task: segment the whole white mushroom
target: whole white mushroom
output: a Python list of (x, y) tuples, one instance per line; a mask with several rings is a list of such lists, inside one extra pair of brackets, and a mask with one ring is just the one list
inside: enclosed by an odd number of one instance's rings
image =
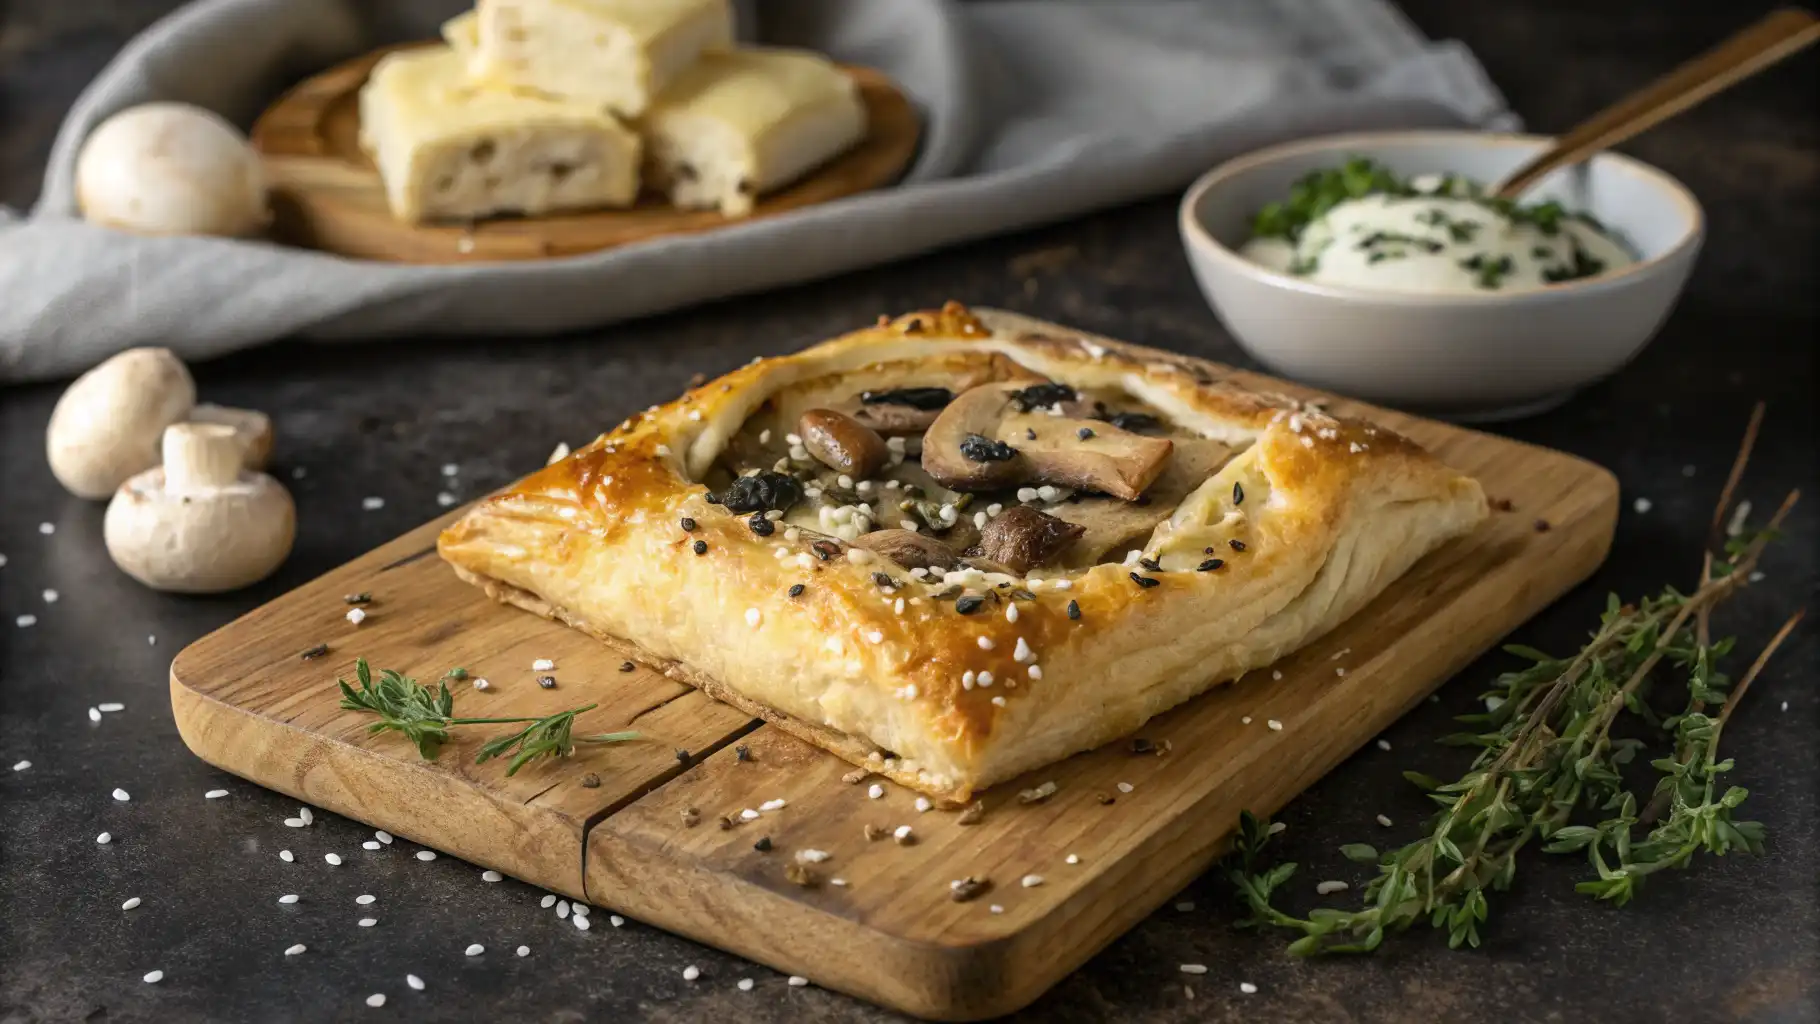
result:
[(178, 423), (166, 429), (162, 444), (164, 464), (127, 480), (109, 505), (104, 520), (105, 543), (110, 556), (123, 571), (156, 590), (189, 593), (216, 593), (246, 587), (272, 574), (289, 554), (295, 535), (295, 505), (285, 488), (270, 476), (244, 469), (245, 442), (232, 427), (224, 424)]
[(260, 233), (269, 221), (266, 186), (259, 158), (241, 132), (217, 114), (196, 106), (172, 102), (155, 102), (124, 109), (106, 119), (87, 137), (78, 156), (75, 174), (76, 199), (85, 219), (96, 224), (152, 235), (210, 235), (238, 237)]
[(137, 348), (118, 353), (81, 376), (63, 393), (53, 409), (46, 432), (46, 454), (54, 475), (68, 490), (81, 497), (96, 499), (111, 496), (128, 478), (160, 463), (160, 439), (167, 427), (188, 417), (197, 401), (194, 381), (184, 364), (166, 348)]

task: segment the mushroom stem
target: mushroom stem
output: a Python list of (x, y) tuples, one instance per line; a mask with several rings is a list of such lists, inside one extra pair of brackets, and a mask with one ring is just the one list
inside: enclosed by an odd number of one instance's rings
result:
[(167, 428), (161, 440), (166, 489), (179, 494), (228, 488), (238, 480), (244, 464), (245, 449), (234, 428), (222, 424), (178, 423)]

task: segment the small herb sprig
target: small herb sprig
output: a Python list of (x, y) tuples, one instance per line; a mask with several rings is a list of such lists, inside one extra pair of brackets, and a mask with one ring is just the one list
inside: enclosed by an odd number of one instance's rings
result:
[[(1300, 918), (1276, 908), (1272, 898), (1297, 871), (1294, 863), (1264, 864), (1270, 822), (1244, 812), (1224, 870), (1250, 914), (1239, 925), (1299, 931), (1288, 951), (1298, 956), (1375, 950), (1385, 937), (1425, 920), (1448, 933), (1450, 946), (1478, 946), (1489, 909), (1487, 894), (1510, 887), (1521, 851), (1533, 844), (1552, 854), (1584, 852), (1597, 876), (1575, 886), (1585, 894), (1623, 906), (1653, 872), (1687, 866), (1697, 853), (1762, 852), (1763, 826), (1733, 817), (1748, 791), (1717, 785), (1734, 761), (1717, 756), (1721, 733), (1751, 684), (1802, 617), (1800, 611), (1785, 623), (1735, 686), (1716, 667), (1733, 642), (1710, 640), (1711, 610), (1742, 588), (1800, 495), (1791, 491), (1764, 528), (1725, 540), (1720, 530), (1762, 419), (1758, 405), (1720, 499), (1696, 590), (1684, 595), (1672, 587), (1633, 606), (1612, 597), (1590, 642), (1572, 658), (1557, 658), (1531, 648), (1506, 648), (1534, 664), (1499, 678), (1486, 697), (1487, 711), (1459, 719), (1477, 730), (1444, 738), (1443, 742), (1481, 748), (1469, 771), (1455, 783), (1406, 772), (1441, 807), (1419, 840), (1384, 853), (1365, 843), (1342, 846), (1343, 856), (1379, 867), (1358, 910), (1319, 908)], [(1650, 762), (1659, 777), (1645, 807), (1620, 774), (1646, 748), (1646, 740), (1614, 736), (1614, 726), (1628, 716), (1673, 745), (1674, 754)], [(1659, 718), (1647, 698), (1670, 668), (1681, 683), (1682, 705), (1674, 714)]]
[(570, 755), (577, 743), (616, 743), (638, 738), (638, 732), (620, 732), (573, 737), (572, 728), (577, 716), (598, 706), (591, 704), (545, 717), (459, 718), (453, 716), (453, 696), (445, 680), (466, 677), (464, 670), (453, 670), (432, 688), (390, 669), (381, 669), (376, 682), (366, 659), (357, 659), (355, 672), (358, 690), (342, 679), (337, 681), (343, 696), (339, 707), (380, 716), (367, 727), (370, 734), (396, 730), (413, 742), (425, 760), (434, 760), (449, 737), (450, 727), (489, 724), (526, 724), (523, 729), (494, 738), (484, 744), (476, 758), (476, 764), (512, 754), (506, 774), (510, 777), (526, 764), (540, 757), (560, 758)]

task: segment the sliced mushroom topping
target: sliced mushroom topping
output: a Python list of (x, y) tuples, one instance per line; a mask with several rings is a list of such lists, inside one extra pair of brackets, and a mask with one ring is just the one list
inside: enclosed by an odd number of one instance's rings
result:
[(938, 411), (952, 402), (955, 396), (953, 391), (945, 387), (911, 387), (879, 391), (861, 392), (860, 399), (864, 405), (881, 405), (906, 406), (927, 411)]
[(870, 550), (907, 569), (918, 568), (948, 570), (955, 568), (961, 561), (953, 549), (939, 540), (919, 533), (901, 529), (887, 529), (864, 534), (852, 542), (854, 546)]
[(798, 421), (797, 432), (802, 439), (804, 448), (819, 461), (837, 471), (859, 479), (869, 478), (889, 462), (890, 450), (876, 431), (845, 414), (831, 409), (818, 408), (805, 411)]
[(880, 391), (865, 391), (860, 394), (861, 407), (852, 414), (857, 422), (884, 436), (905, 436), (921, 434), (935, 421), (941, 410), (954, 399), (954, 391), (944, 387), (911, 387)]
[(1028, 389), (1015, 384), (999, 383), (969, 389), (942, 411), (924, 437), (922, 464), (936, 480), (958, 490), (978, 491), (1030, 482), (1050, 483), (1134, 501), (1163, 471), (1174, 445), (1168, 439), (1144, 437), (1101, 422), (1018, 410)]
[(1160, 419), (1155, 415), (1139, 412), (1114, 412), (1099, 417), (1117, 428), (1133, 432), (1142, 432), (1160, 429), (1162, 425)]
[(1059, 503), (1047, 510), (1049, 515), (1083, 527), (1085, 532), (1061, 554), (1059, 564), (1072, 568), (1090, 566), (1146, 543), (1156, 527), (1170, 516), (1187, 495), (1220, 470), (1238, 451), (1223, 442), (1202, 438), (1176, 438), (1177, 446), (1167, 468), (1145, 495), (1148, 500), (1142, 504), (1095, 496)]
[(979, 548), (983, 557), (1005, 565), (1020, 575), (1045, 564), (1086, 532), (1085, 526), (1068, 522), (1026, 506), (1014, 506), (989, 521), (981, 532)]

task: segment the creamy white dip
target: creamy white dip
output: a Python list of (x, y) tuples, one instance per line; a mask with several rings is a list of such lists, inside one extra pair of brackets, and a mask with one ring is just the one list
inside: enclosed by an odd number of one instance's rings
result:
[(1589, 220), (1553, 209), (1517, 208), (1514, 216), (1466, 191), (1472, 187), (1456, 180), (1426, 175), (1409, 183), (1415, 195), (1371, 194), (1343, 200), (1302, 226), (1293, 240), (1279, 236), (1254, 238), (1239, 250), (1243, 256), (1266, 267), (1321, 283), (1364, 289), (1435, 294), (1530, 290), (1567, 280), (1595, 276), (1636, 262), (1628, 251)]

